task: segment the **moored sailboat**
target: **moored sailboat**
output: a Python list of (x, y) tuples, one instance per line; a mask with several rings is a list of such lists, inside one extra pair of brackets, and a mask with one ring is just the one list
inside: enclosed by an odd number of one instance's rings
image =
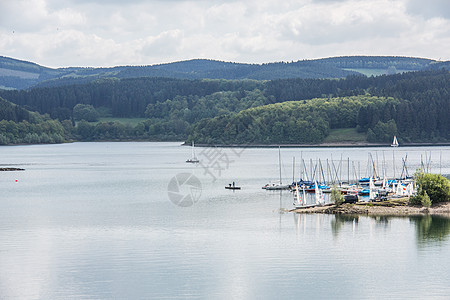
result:
[(298, 208), (302, 208), (306, 207), (306, 196), (304, 186), (302, 188), (302, 196), (300, 196), (300, 188), (296, 183), (294, 193), (294, 201), (293, 205), (298, 209)]
[(289, 185), (285, 184), (282, 183), (281, 174), (281, 157), (280, 146), (279, 149), (279, 182), (275, 182), (269, 183), (262, 187), (263, 189), (270, 190), (285, 190), (289, 189)]
[(398, 147), (399, 145), (398, 141), (396, 137), (397, 136), (394, 136), (393, 141), (391, 145), (391, 147)]
[(196, 157), (195, 152), (194, 141), (192, 141), (192, 157), (186, 160), (187, 163), (198, 163), (200, 162), (198, 158)]

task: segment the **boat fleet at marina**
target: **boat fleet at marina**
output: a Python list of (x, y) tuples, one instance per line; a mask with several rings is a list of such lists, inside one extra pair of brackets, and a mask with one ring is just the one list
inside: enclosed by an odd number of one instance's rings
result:
[[(342, 170), (344, 164), (342, 159), (336, 168), (333, 159), (326, 161), (326, 172), (328, 176), (325, 176), (323, 164), (319, 158), (314, 165), (313, 160), (310, 161), (310, 172), (308, 175), (306, 164), (302, 158), (301, 162), (302, 163), (300, 180), (294, 180), (295, 174), (295, 158), (293, 158), (293, 180), (291, 184), (283, 184), (281, 177), (281, 156), (279, 147), (279, 155), (278, 159), (280, 176), (279, 181), (266, 184), (262, 188), (266, 190), (290, 190), (293, 194), (295, 208), (309, 207), (326, 204), (324, 194), (331, 193), (333, 189), (337, 190), (344, 198), (344, 203), (353, 203), (362, 201), (366, 202), (371, 201), (383, 201), (394, 198), (403, 198), (415, 195), (417, 191), (414, 180), (408, 173), (407, 162), (407, 154), (402, 160), (403, 165), (401, 175), (397, 177), (395, 175), (395, 165), (393, 166), (394, 172), (394, 177), (388, 178), (386, 175), (386, 168), (383, 156), (383, 175), (379, 176), (377, 170), (375, 161), (370, 153), (369, 154), (367, 170), (372, 174), (366, 177), (357, 177), (356, 167), (353, 161), (352, 166), (355, 180), (350, 181), (350, 159), (347, 160), (347, 173), (348, 177), (347, 181), (341, 180), (338, 175)], [(398, 142), (395, 136), (392, 147), (398, 147)], [(333, 202), (327, 201), (328, 204)]]
[[(349, 203), (375, 201), (383, 201), (394, 198), (403, 198), (413, 196), (418, 192), (413, 178), (408, 174), (407, 161), (407, 154), (402, 160), (402, 171), (400, 176), (395, 176), (395, 167), (394, 154), (392, 159), (393, 175), (389, 179), (386, 175), (386, 166), (383, 151), (383, 159), (382, 176), (377, 172), (378, 160), (377, 155), (376, 163), (370, 152), (369, 155), (366, 171), (372, 174), (366, 177), (358, 177), (360, 166), (358, 161), (358, 173), (356, 170), (355, 162), (352, 162), (350, 168), (350, 158), (347, 159), (347, 181), (342, 180), (342, 173), (345, 163), (342, 159), (336, 166), (332, 156), (330, 161), (322, 162), (319, 158), (314, 162), (310, 158), (309, 169), (309, 174), (307, 164), (303, 158), (301, 159), (300, 180), (295, 180), (295, 157), (293, 157), (293, 175), (291, 184), (283, 183), (282, 180), (281, 148), (278, 146), (278, 158), (279, 180), (265, 184), (262, 188), (269, 191), (278, 190), (288, 190), (293, 193), (294, 200), (293, 205), (297, 208), (302, 208), (333, 203), (328, 196), (326, 202), (324, 194), (330, 194), (333, 190), (337, 190), (344, 198), (344, 203)], [(188, 163), (199, 163), (199, 159), (195, 155), (194, 143), (192, 141), (192, 157), (185, 161)], [(225, 189), (234, 190), (242, 189), (234, 183), (225, 186)], [(425, 165), (422, 160), (422, 168), (426, 171), (431, 160), (431, 154)], [(398, 142), (395, 136), (391, 147), (398, 147)], [(354, 179), (350, 180), (351, 172)]]
[[(352, 184), (347, 183), (343, 183), (339, 186), (336, 185), (332, 187), (325, 184), (319, 184), (315, 181), (311, 186), (309, 181), (303, 181), (295, 182), (289, 186), (289, 190), (293, 193), (294, 199), (294, 206), (297, 208), (308, 207), (325, 204), (324, 197), (324, 193), (331, 193), (334, 188), (344, 197), (344, 203), (349, 203), (375, 201), (383, 201), (394, 198), (403, 198), (415, 195), (417, 191), (413, 178), (393, 179), (382, 178), (363, 178)], [(312, 197), (306, 197), (311, 193), (315, 195)]]

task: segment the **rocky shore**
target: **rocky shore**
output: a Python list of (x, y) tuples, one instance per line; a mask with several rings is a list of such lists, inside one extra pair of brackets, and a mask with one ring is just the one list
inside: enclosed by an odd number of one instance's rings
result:
[(0, 171), (23, 171), (26, 170), (21, 168), (5, 167), (0, 167)]
[(378, 215), (383, 216), (407, 216), (431, 214), (436, 215), (446, 215), (450, 216), (450, 202), (440, 203), (428, 208), (417, 206), (409, 206), (407, 200), (396, 200), (381, 202), (367, 202), (352, 204), (343, 204), (339, 206), (334, 205), (311, 207), (312, 208), (296, 209), (292, 210), (292, 212), (308, 214), (316, 213), (327, 214), (363, 215), (369, 215), (374, 216)]

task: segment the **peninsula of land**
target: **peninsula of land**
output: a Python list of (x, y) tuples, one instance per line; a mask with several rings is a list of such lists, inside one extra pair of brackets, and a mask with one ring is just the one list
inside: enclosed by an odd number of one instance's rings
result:
[(450, 202), (444, 202), (435, 204), (428, 208), (420, 206), (414, 206), (408, 205), (408, 199), (402, 199), (400, 200), (393, 200), (381, 202), (360, 202), (353, 204), (343, 204), (338, 206), (334, 205), (320, 206), (290, 210), (291, 212), (307, 214), (317, 213), (324, 214), (344, 214), (349, 215), (390, 216), (398, 216), (431, 215), (445, 215), (450, 216)]

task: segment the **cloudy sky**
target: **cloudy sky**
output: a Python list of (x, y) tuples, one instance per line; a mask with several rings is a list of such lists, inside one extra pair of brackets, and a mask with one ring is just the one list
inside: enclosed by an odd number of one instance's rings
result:
[(0, 55), (31, 61), (50, 67), (84, 66), (147, 65), (197, 58), (204, 58), (238, 62), (259, 63), (297, 60), (349, 55), (389, 55), (422, 57), (450, 61), (450, 0), (252, 0), (246, 1), (224, 0), (0, 0)]

